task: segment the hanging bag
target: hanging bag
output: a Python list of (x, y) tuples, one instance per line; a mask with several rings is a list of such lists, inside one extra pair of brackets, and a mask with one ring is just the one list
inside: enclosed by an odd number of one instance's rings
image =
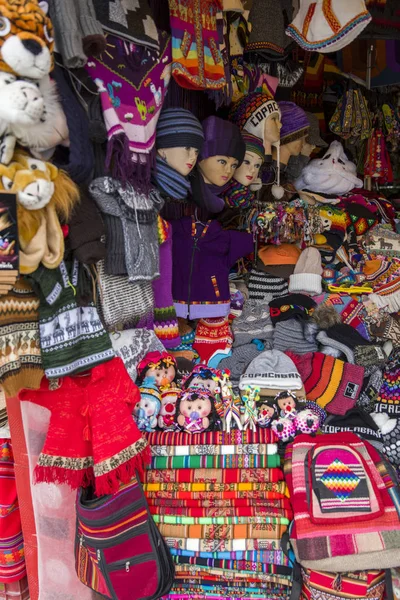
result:
[(75, 549), (76, 571), (81, 582), (106, 598), (113, 600), (155, 600), (169, 593), (174, 579), (174, 568), (169, 550), (150, 514), (141, 484), (136, 477), (129, 484), (122, 486), (116, 494), (99, 497), (94, 496), (92, 488), (79, 489), (76, 503), (77, 519)]

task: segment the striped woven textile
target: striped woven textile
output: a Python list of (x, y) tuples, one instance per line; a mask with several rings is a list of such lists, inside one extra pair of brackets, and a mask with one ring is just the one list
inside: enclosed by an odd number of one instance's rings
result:
[(232, 569), (239, 570), (243, 572), (254, 573), (262, 573), (286, 575), (291, 575), (291, 567), (247, 561), (211, 559), (206, 559), (182, 556), (172, 556), (173, 560), (175, 564), (196, 564), (196, 566), (213, 567), (224, 569)]
[(242, 539), (246, 538), (263, 539), (280, 539), (287, 529), (287, 524), (283, 524), (278, 521), (275, 523), (253, 524), (227, 525), (183, 525), (159, 524), (158, 527), (164, 537), (182, 538), (215, 539), (221, 540), (228, 539)]
[(276, 452), (275, 454), (265, 455), (245, 454), (237, 455), (197, 456), (190, 455), (186, 456), (152, 456), (150, 469), (172, 469), (195, 468), (238, 468), (242, 469), (255, 468), (275, 468), (280, 466), (280, 457)]
[(160, 445), (155, 445), (151, 447), (153, 457), (154, 456), (195, 456), (252, 455), (275, 455), (277, 452), (277, 445), (273, 443), (269, 444), (197, 444), (176, 446)]
[(146, 472), (146, 481), (148, 484), (153, 483), (200, 483), (204, 482), (232, 484), (233, 483), (267, 483), (279, 481), (283, 479), (283, 475), (282, 470), (278, 468), (272, 469), (188, 469), (151, 469)]
[(182, 446), (205, 445), (229, 445), (252, 444), (276, 444), (278, 440), (273, 432), (269, 429), (258, 428), (255, 432), (250, 430), (242, 431), (235, 429), (228, 433), (223, 431), (213, 432), (205, 432), (193, 434), (189, 434), (184, 432), (168, 431), (155, 431), (150, 433), (146, 433), (146, 438), (151, 446)]
[(153, 492), (160, 491), (185, 493), (186, 492), (214, 492), (218, 493), (231, 492), (249, 492), (260, 491), (262, 492), (277, 491), (284, 494), (286, 490), (284, 482), (264, 483), (193, 483), (171, 482), (169, 483), (148, 483), (143, 486), (145, 492)]
[(218, 551), (214, 552), (194, 552), (170, 547), (171, 556), (182, 556), (204, 558), (212, 558), (220, 560), (239, 560), (256, 562), (266, 564), (271, 564), (283, 566), (289, 566), (290, 562), (287, 556), (283, 552), (282, 550), (270, 551), (254, 551), (242, 552), (238, 551), (228, 552), (222, 552)]
[(230, 517), (201, 517), (197, 518), (193, 517), (176, 516), (170, 515), (153, 515), (154, 523), (194, 525), (206, 525), (245, 524), (262, 524), (279, 522), (288, 525), (290, 520), (280, 517), (257, 516), (243, 517), (236, 516)]
[(156, 515), (168, 515), (194, 517), (196, 518), (205, 517), (260, 517), (264, 518), (268, 516), (284, 516), (284, 510), (280, 508), (264, 506), (262, 507), (252, 507), (208, 508), (200, 507), (202, 508), (179, 507), (159, 506), (149, 505), (151, 514)]
[(224, 540), (189, 538), (180, 538), (166, 537), (165, 541), (170, 548), (195, 552), (223, 552), (274, 551), (281, 550), (280, 540), (266, 539), (244, 539)]

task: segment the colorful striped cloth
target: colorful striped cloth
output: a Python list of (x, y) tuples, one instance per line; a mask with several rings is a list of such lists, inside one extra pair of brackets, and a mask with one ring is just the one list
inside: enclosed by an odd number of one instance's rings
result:
[[(245, 497), (237, 499), (233, 498), (229, 498), (225, 499), (212, 497), (207, 499), (197, 499), (187, 498), (183, 500), (178, 498), (172, 498), (168, 497), (159, 498), (156, 493), (148, 493), (146, 496), (150, 506), (162, 506), (215, 508), (228, 507), (272, 507), (279, 508), (291, 512), (291, 504), (289, 499), (278, 496), (273, 498), (270, 492), (268, 499), (264, 493), (262, 498), (251, 498)], [(155, 494), (154, 498), (148, 497), (152, 495)]]
[(227, 552), (267, 551), (276, 551), (281, 549), (280, 540), (262, 539), (259, 540), (253, 539), (216, 540), (212, 539), (186, 538), (178, 538), (166, 537), (165, 541), (170, 548), (195, 552), (218, 552), (222, 551)]
[(277, 481), (279, 482), (265, 483), (182, 483), (184, 482), (176, 483), (172, 482), (168, 483), (147, 483), (143, 485), (144, 492), (151, 492), (164, 491), (176, 493), (193, 492), (214, 492), (218, 493), (223, 492), (250, 492), (259, 491), (264, 492), (273, 491), (277, 491), (283, 494), (286, 492), (285, 481)]
[[(213, 502), (218, 499), (230, 499), (236, 501), (240, 499), (248, 501), (259, 500), (262, 505), (266, 505), (270, 499), (280, 499), (283, 495), (281, 491), (236, 491), (214, 492), (175, 492), (159, 490), (160, 491), (147, 491), (146, 496), (148, 500), (159, 498), (170, 499), (172, 494), (174, 498), (185, 501), (182, 505), (186, 505), (186, 501), (197, 500)], [(278, 486), (280, 482), (268, 485)]]
[(249, 454), (234, 455), (198, 456), (189, 455), (185, 456), (152, 456), (150, 469), (164, 469), (205, 468), (219, 468), (223, 469), (228, 468), (275, 468), (280, 466), (280, 458), (278, 454), (264, 454), (263, 455)]
[(277, 451), (277, 445), (272, 443), (270, 444), (240, 444), (236, 445), (230, 444), (219, 444), (210, 445), (198, 444), (178, 446), (156, 445), (151, 447), (152, 456), (221, 456), (225, 455), (229, 456), (234, 455), (276, 455)]
[(253, 524), (245, 524), (231, 525), (227, 524), (221, 525), (193, 525), (159, 524), (158, 527), (161, 533), (164, 537), (183, 538), (214, 539), (222, 540), (227, 539), (241, 539), (245, 538), (264, 539), (280, 539), (287, 529), (287, 524), (283, 524), (277, 519), (275, 523)]
[(289, 519), (280, 517), (268, 516), (259, 516), (241, 517), (237, 516), (229, 517), (201, 517), (197, 518), (193, 517), (178, 516), (172, 515), (153, 515), (153, 519), (155, 523), (177, 524), (190, 525), (213, 525), (236, 524), (244, 524), (273, 523), (278, 520), (280, 523), (288, 525), (289, 523)]
[(200, 581), (215, 581), (222, 584), (224, 579), (228, 581), (230, 585), (234, 585), (240, 587), (255, 583), (259, 585), (266, 581), (279, 584), (284, 584), (290, 581), (290, 577), (286, 577), (278, 574), (271, 574), (266, 578), (261, 579), (255, 572), (244, 572), (240, 570), (225, 569), (210, 566), (207, 570), (204, 566), (194, 565), (175, 564), (175, 570), (180, 578), (185, 578), (191, 581), (197, 580)]
[(282, 550), (274, 551), (256, 551), (242, 552), (238, 551), (228, 552), (195, 552), (173, 548), (170, 548), (171, 555), (176, 556), (184, 556), (198, 558), (212, 558), (220, 560), (240, 560), (285, 566), (289, 566), (290, 562), (287, 556), (283, 552)]
[(195, 565), (198, 567), (215, 567), (223, 569), (231, 569), (249, 573), (262, 573), (286, 575), (290, 575), (293, 570), (289, 567), (278, 565), (267, 564), (256, 562), (248, 561), (209, 559), (181, 556), (172, 556), (173, 562), (176, 564), (189, 565)]
[(267, 483), (279, 481), (283, 479), (283, 475), (282, 470), (278, 468), (272, 469), (195, 469), (186, 468), (188, 469), (156, 469), (148, 470), (146, 474), (146, 480), (148, 484), (153, 483), (198, 483), (207, 482), (231, 484), (232, 483)]
[(273, 431), (266, 428), (259, 428), (254, 432), (250, 430), (242, 431), (234, 429), (229, 432), (222, 431), (212, 432), (206, 432), (191, 434), (183, 432), (171, 431), (156, 431), (145, 434), (150, 446), (165, 446), (169, 447), (174, 446), (211, 445), (229, 445), (252, 444), (277, 444), (278, 440)]
[[(278, 516), (285, 517), (285, 510), (280, 508), (272, 507), (252, 507), (208, 508), (173, 507), (162, 505), (164, 506), (156, 506), (150, 505), (150, 512), (154, 515), (169, 515), (193, 517), (199, 518), (202, 517), (250, 517), (257, 516), (261, 517), (272, 516)], [(289, 518), (291, 520), (291, 514)]]

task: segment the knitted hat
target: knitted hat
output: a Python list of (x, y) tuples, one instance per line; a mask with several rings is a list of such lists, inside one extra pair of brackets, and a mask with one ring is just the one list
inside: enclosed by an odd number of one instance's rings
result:
[(252, 134), (245, 130), (242, 130), (242, 138), (245, 143), (246, 147), (246, 152), (250, 152), (254, 153), (260, 157), (264, 162), (265, 156), (265, 152), (263, 143), (262, 139)]
[(274, 331), (269, 312), (268, 306), (268, 302), (273, 299), (271, 295), (265, 297), (262, 303), (250, 299), (246, 302), (241, 315), (233, 321), (232, 328), (234, 339), (233, 346), (238, 346), (249, 343), (254, 339), (264, 340), (267, 339), (272, 339)]
[(156, 129), (156, 148), (192, 147), (201, 150), (204, 140), (204, 133), (200, 121), (188, 110), (181, 108), (168, 108), (161, 111)]
[(350, 431), (373, 444), (380, 450), (382, 447), (382, 436), (378, 427), (371, 416), (361, 408), (357, 406), (347, 412), (344, 416), (338, 415), (329, 415), (321, 428), (324, 433), (335, 433), (339, 432)]
[(321, 257), (320, 253), (316, 248), (308, 247), (301, 254), (296, 264), (294, 271), (289, 280), (289, 290), (291, 293), (296, 292), (300, 292), (312, 295), (317, 295), (322, 293), (322, 270)]
[(283, 321), (291, 318), (297, 315), (305, 320), (310, 316), (317, 305), (313, 299), (304, 294), (295, 293), (293, 294), (289, 294), (275, 299), (269, 303), (271, 318), (274, 325), (279, 321)]
[(299, 12), (285, 32), (291, 37), (306, 51), (316, 51), (322, 53), (336, 52), (351, 43), (371, 21), (371, 16), (367, 10), (364, 0), (330, 0), (327, 7), (325, 2), (316, 2), (312, 0), (301, 0)]
[(304, 110), (292, 102), (283, 101), (278, 103), (281, 113), (281, 118), (282, 128), (280, 134), (280, 145), (285, 145), (302, 138), (308, 135), (310, 127), (310, 123)]
[(262, 353), (250, 363), (244, 374), (240, 377), (239, 389), (244, 390), (248, 386), (257, 386), (261, 388), (269, 388), (281, 390), (300, 390), (302, 387), (302, 381), (293, 361), (283, 353), (277, 350), (269, 350)]
[(297, 190), (307, 189), (314, 192), (334, 194), (346, 194), (354, 188), (359, 188), (363, 187), (363, 182), (357, 177), (355, 164), (348, 160), (341, 143), (335, 140), (331, 144), (323, 157), (313, 160), (304, 168), (300, 177), (296, 180), (295, 185)]
[[(291, 4), (280, 0), (253, 0), (251, 9), (249, 15), (249, 22), (251, 25), (251, 31), (248, 43), (245, 48), (245, 53), (250, 52), (254, 52), (269, 60), (280, 60), (285, 57), (286, 52), (286, 48), (289, 44), (289, 40), (285, 33), (285, 26), (290, 22), (292, 13)], [(284, 5), (287, 5), (288, 10), (284, 16)]]
[(290, 319), (276, 323), (273, 343), (274, 349), (279, 350), (282, 352), (288, 351), (292, 351), (298, 354), (304, 354), (318, 351), (318, 346), (315, 339), (317, 328), (314, 324), (295, 318), (290, 318)]
[(261, 248), (258, 253), (258, 256), (264, 268), (262, 270), (277, 276), (288, 278), (293, 272), (300, 255), (300, 251), (296, 245), (292, 244), (282, 244), (278, 245), (271, 245)]
[(237, 126), (230, 122), (214, 116), (210, 116), (203, 121), (202, 125), (205, 139), (203, 147), (199, 156), (199, 161), (218, 155), (232, 157), (238, 160), (241, 165), (245, 154), (245, 144), (241, 135), (240, 130)]
[(159, 390), (155, 384), (154, 378), (150, 377), (146, 377), (141, 386), (139, 387), (141, 398), (148, 398), (150, 401), (155, 402), (158, 407), (158, 412), (161, 406), (161, 394)]
[(378, 402), (390, 404), (400, 404), (400, 348), (396, 347), (393, 351), (389, 358), (389, 360), (385, 367), (383, 374), (383, 381), (377, 398)]
[(362, 407), (365, 411), (369, 413), (374, 411), (376, 402), (378, 395), (380, 389), (382, 384), (383, 378), (383, 370), (378, 367), (374, 367), (376, 368), (369, 369), (369, 375), (366, 371), (364, 378), (363, 385), (357, 405)]
[(233, 346), (231, 356), (222, 360), (219, 364), (219, 368), (223, 370), (230, 370), (230, 377), (233, 387), (238, 387), (240, 378), (250, 364), (260, 353), (255, 343), (249, 343), (234, 347)]
[(245, 130), (261, 139), (264, 139), (264, 120), (274, 115), (280, 117), (281, 115), (278, 103), (268, 95), (255, 92), (247, 95), (233, 105), (230, 111), (229, 117), (231, 121), (237, 125), (241, 130)]
[(317, 336), (318, 341), (325, 346), (336, 348), (341, 352), (345, 354), (346, 358), (349, 363), (355, 363), (354, 352), (354, 347), (364, 345), (371, 346), (370, 342), (363, 337), (355, 328), (345, 323), (341, 323), (328, 328), (325, 331), (321, 331)]
[(329, 413), (343, 415), (355, 405), (360, 394), (364, 375), (364, 368), (344, 362), (331, 356), (316, 352), (303, 355), (299, 355), (288, 352), (300, 373), (307, 395), (307, 399), (315, 402)]
[(286, 295), (288, 292), (288, 282), (283, 278), (274, 276), (259, 269), (251, 269), (248, 287), (249, 293), (249, 299), (260, 301), (264, 300), (265, 296), (271, 295), (274, 298)]
[(319, 119), (315, 114), (310, 112), (306, 112), (310, 127), (308, 135), (307, 142), (308, 143), (319, 148), (325, 148), (329, 145), (321, 138), (320, 131)]

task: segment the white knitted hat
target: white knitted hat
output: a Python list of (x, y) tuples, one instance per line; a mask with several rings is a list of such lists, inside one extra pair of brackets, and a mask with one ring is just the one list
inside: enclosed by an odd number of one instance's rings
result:
[(300, 0), (300, 8), (295, 18), (286, 30), (286, 34), (291, 37), (304, 49), (308, 51), (316, 51), (322, 53), (328, 53), (338, 51), (352, 42), (370, 22), (372, 18), (366, 7), (365, 0)]
[(322, 293), (322, 273), (321, 256), (319, 250), (313, 247), (309, 247), (302, 252), (295, 267), (294, 272), (289, 279), (289, 293), (303, 293), (312, 295), (318, 295)]
[(262, 388), (267, 388), (281, 390), (300, 390), (303, 384), (301, 378), (293, 361), (281, 351), (275, 350), (264, 351), (250, 363), (244, 374), (240, 377), (239, 389), (244, 390), (248, 386), (256, 386)]
[(361, 179), (357, 178), (356, 171), (356, 165), (347, 158), (341, 143), (335, 140), (331, 144), (323, 157), (313, 160), (304, 168), (300, 177), (296, 180), (295, 185), (297, 190), (307, 189), (313, 192), (331, 194), (345, 194), (355, 188), (359, 188), (363, 187), (363, 183)]

